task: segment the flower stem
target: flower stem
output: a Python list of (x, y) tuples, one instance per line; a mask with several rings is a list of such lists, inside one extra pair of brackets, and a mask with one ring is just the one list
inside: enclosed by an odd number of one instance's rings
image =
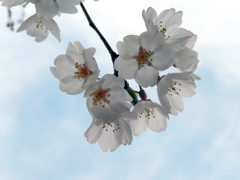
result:
[[(84, 6), (82, 2), (81, 1), (80, 5), (87, 19), (89, 24), (96, 32), (99, 36), (102, 41), (110, 54), (112, 59), (113, 64), (114, 63), (116, 59), (119, 55), (114, 52), (106, 40), (98, 29), (93, 22), (87, 11)], [(118, 73), (114, 68), (114, 74), (117, 75), (118, 75)]]

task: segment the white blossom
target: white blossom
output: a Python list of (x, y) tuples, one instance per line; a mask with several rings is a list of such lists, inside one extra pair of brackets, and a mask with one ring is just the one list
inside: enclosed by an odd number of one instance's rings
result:
[(93, 48), (84, 49), (84, 47), (78, 42), (74, 42), (74, 46), (70, 41), (68, 47), (66, 51), (66, 55), (60, 55), (55, 59), (54, 63), (56, 67), (51, 67), (50, 69), (52, 73), (60, 82), (59, 86), (62, 91), (72, 95), (79, 94), (83, 92), (91, 83), (96, 82), (97, 79), (100, 71), (98, 68), (97, 64), (93, 56), (96, 50)]
[(35, 15), (33, 15), (23, 22), (17, 30), (17, 32), (20, 32), (26, 30), (27, 35), (34, 37), (36, 42), (40, 42), (44, 41), (47, 37), (50, 31), (53, 36), (59, 41), (61, 41), (60, 38), (60, 32), (59, 28), (57, 24), (53, 19), (47, 20), (40, 18), (40, 19)]
[(190, 97), (194, 95), (195, 93), (194, 88), (195, 90), (196, 86), (194, 82), (194, 79), (190, 76), (190, 72), (187, 72), (183, 73), (170, 73), (163, 77), (161, 79), (158, 83), (157, 89), (158, 95), (160, 101), (162, 106), (167, 113), (174, 115), (178, 115), (178, 111), (181, 112), (183, 111), (184, 107), (183, 101), (182, 97)]
[(156, 26), (158, 27), (158, 31), (160, 31), (165, 37), (166, 43), (170, 45), (174, 48), (175, 51), (179, 51), (182, 48), (187, 47), (190, 49), (192, 49), (196, 41), (197, 37), (196, 35), (189, 31), (183, 28), (179, 28), (179, 27), (182, 23), (182, 11), (175, 12), (175, 8), (167, 9), (165, 10), (158, 15), (157, 14), (155, 10), (151, 7), (150, 7), (146, 10), (148, 11), (143, 10), (142, 15), (147, 29), (149, 30)]
[(173, 65), (174, 57), (174, 53), (172, 49), (165, 43), (164, 37), (161, 32), (156, 32), (156, 28), (151, 30), (147, 31), (143, 33), (139, 36), (135, 35), (131, 35), (124, 37), (123, 42), (121, 41), (117, 42), (117, 47), (119, 55), (114, 64), (115, 69), (119, 71), (119, 76), (125, 79), (134, 79), (140, 86), (145, 87), (152, 86), (156, 85), (159, 73), (158, 71), (163, 71)]
[(126, 145), (130, 145), (132, 142), (132, 134), (131, 129), (129, 124), (124, 118), (120, 117), (119, 119), (114, 122), (108, 123), (102, 122), (101, 120), (93, 119), (93, 121), (90, 126), (84, 134), (84, 135), (87, 139), (87, 141), (91, 144), (95, 144), (97, 141), (99, 146), (103, 152), (107, 152), (110, 149), (111, 152), (115, 151), (121, 144)]
[(157, 132), (165, 131), (167, 124), (166, 118), (169, 118), (168, 114), (166, 113), (162, 107), (158, 104), (149, 100), (143, 101), (145, 100), (142, 100), (135, 105), (133, 110), (131, 111), (138, 113), (138, 118), (135, 120), (130, 120), (129, 123), (133, 132), (133, 133), (135, 136), (139, 136), (149, 127), (152, 131)]
[(34, 1), (36, 0), (0, 0), (0, 3), (2, 1), (2, 4), (0, 5), (10, 7), (20, 5), (24, 3), (28, 3), (29, 2)]
[(93, 117), (93, 118), (98, 119), (105, 123), (110, 123), (115, 121), (126, 114), (128, 118), (132, 115), (130, 114), (129, 114), (131, 106), (130, 102), (132, 101), (132, 98), (127, 92), (124, 88), (124, 81), (123, 79), (119, 77), (115, 77), (114, 75), (107, 74), (98, 81), (89, 85), (86, 90), (84, 96), (85, 97), (87, 97), (87, 107), (90, 113)]
[(48, 20), (52, 18), (60, 12), (62, 13), (66, 13), (71, 14), (76, 13), (78, 12), (76, 7), (75, 6), (80, 4), (81, 0), (35, 0), (35, 5), (38, 18), (43, 18)]

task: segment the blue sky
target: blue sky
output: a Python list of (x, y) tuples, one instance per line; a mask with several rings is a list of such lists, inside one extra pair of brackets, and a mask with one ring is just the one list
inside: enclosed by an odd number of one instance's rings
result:
[[(121, 146), (114, 152), (103, 153), (97, 144), (91, 146), (82, 135), (91, 123), (91, 118), (85, 105), (85, 100), (82, 94), (75, 96), (67, 95), (59, 90), (58, 81), (51, 74), (49, 69), (57, 55), (65, 53), (68, 42), (80, 41), (85, 48), (93, 47), (97, 50), (95, 56), (101, 71), (100, 77), (113, 71), (109, 55), (94, 31), (89, 26), (80, 8), (78, 14), (72, 15), (63, 14), (55, 19), (60, 26), (62, 43), (60, 43), (50, 35), (43, 43), (36, 43), (32, 37), (27, 36), (25, 32), (19, 33), (11, 32), (5, 26), (7, 19), (6, 8), (0, 7), (0, 47), (1, 51), (0, 56), (0, 180), (43, 180), (122, 179), (136, 179), (145, 180), (149, 179), (184, 180), (223, 180), (227, 179), (236, 180), (240, 179), (240, 130), (239, 112), (240, 93), (240, 64), (239, 57), (240, 37), (239, 9), (235, 0), (223, 1), (157, 0), (113, 0), (101, 0), (97, 2), (86, 0), (85, 5), (95, 23), (114, 49), (117, 41), (130, 34), (140, 35), (145, 29), (141, 14), (142, 10), (152, 6), (159, 13), (165, 9), (173, 8), (183, 11), (183, 27), (190, 30), (198, 35), (198, 40), (194, 49), (199, 53), (199, 66), (196, 72), (203, 80), (197, 81), (196, 96), (184, 99), (185, 110), (178, 116), (171, 116), (166, 130), (160, 133), (155, 133), (148, 130), (139, 137), (134, 137), (132, 145), (128, 146)], [(147, 90), (150, 99), (159, 102), (154, 88)], [(29, 5), (26, 9), (26, 17), (33, 15), (34, 9)], [(18, 19), (19, 8), (15, 7), (13, 13), (14, 18)], [(134, 83), (130, 83), (135, 87)]]

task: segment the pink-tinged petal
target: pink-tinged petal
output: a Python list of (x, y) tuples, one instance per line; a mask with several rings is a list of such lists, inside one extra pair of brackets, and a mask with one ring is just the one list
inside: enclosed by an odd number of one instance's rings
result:
[(167, 45), (163, 45), (161, 49), (160, 50), (156, 49), (152, 56), (150, 56), (151, 62), (152, 64), (157, 70), (162, 71), (163, 71), (170, 67), (174, 64), (174, 52), (171, 48), (171, 47)]
[(124, 145), (128, 145), (126, 144), (130, 145), (132, 142), (132, 133), (131, 128), (128, 122), (122, 118), (120, 118), (119, 121), (120, 126), (123, 131), (122, 144)]
[(37, 16), (35, 15), (32, 16), (28, 18), (28, 19), (23, 22), (17, 30), (16, 32), (20, 32), (25, 30), (29, 28), (30, 26), (35, 25), (35, 29), (36, 28), (36, 24), (38, 20)]
[[(121, 56), (121, 58), (125, 60), (129, 60), (134, 59), (132, 58), (138, 55), (138, 51), (137, 51), (133, 48), (132, 48), (124, 42), (120, 41), (118, 41), (116, 47), (117, 47), (119, 56)], [(127, 38), (126, 36), (125, 38)]]
[(148, 31), (147, 31), (143, 33), (140, 35), (141, 39), (142, 47), (148, 51), (149, 49), (152, 52), (153, 51), (158, 47), (165, 43), (165, 39), (162, 33), (160, 32), (156, 32), (156, 30), (152, 29), (154, 30)]
[(116, 77), (115, 75), (107, 74), (101, 78), (106, 80), (104, 82), (102, 85), (102, 89), (106, 90), (106, 89), (110, 88), (115, 85), (119, 86), (123, 88), (124, 88), (125, 85), (124, 80), (124, 79), (120, 77)]
[(138, 64), (136, 60), (130, 60), (128, 61), (124, 60), (119, 56), (114, 63), (114, 68), (119, 71), (119, 76), (123, 78), (124, 79), (134, 79), (136, 75), (136, 73), (138, 69)]
[(155, 114), (155, 118), (150, 118), (149, 121), (149, 127), (152, 131), (156, 132), (160, 132), (165, 130), (167, 125), (166, 117), (159, 111), (158, 112), (158, 108), (156, 108), (155, 110), (154, 108)]
[(87, 141), (91, 144), (95, 144), (98, 140), (99, 138), (102, 134), (103, 130), (102, 126), (96, 126), (94, 122), (92, 122), (90, 126), (84, 134), (85, 138), (87, 138)]
[(53, 19), (52, 18), (56, 15), (57, 15), (59, 11), (59, 7), (57, 2), (56, 1), (42, 0), (37, 0), (35, 4), (37, 15), (38, 18), (43, 18), (47, 20)]
[(128, 123), (130, 124), (133, 134), (136, 136), (140, 136), (147, 128), (149, 124), (149, 122), (147, 118), (146, 118), (144, 114), (140, 117), (142, 118), (138, 118), (137, 120), (133, 120)]
[(135, 80), (140, 86), (145, 87), (151, 86), (152, 87), (157, 84), (158, 76), (159, 75), (158, 71), (153, 68), (153, 67), (145, 65), (145, 66), (140, 68), (137, 73), (136, 76)]

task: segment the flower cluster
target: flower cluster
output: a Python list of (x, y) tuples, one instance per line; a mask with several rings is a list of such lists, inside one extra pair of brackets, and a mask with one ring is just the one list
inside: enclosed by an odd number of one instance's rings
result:
[(77, 13), (77, 9), (75, 6), (80, 4), (81, 0), (27, 0), (0, 0), (1, 1), (3, 1), (1, 6), (6, 6), (10, 8), (11, 7), (23, 4), (23, 8), (24, 7), (29, 3), (31, 3), (35, 5), (36, 13), (23, 22), (19, 28), (18, 28), (17, 32), (20, 32), (26, 30), (27, 34), (28, 35), (34, 37), (36, 42), (40, 42), (46, 39), (50, 31), (53, 36), (59, 41), (61, 41), (60, 38), (60, 32), (59, 28), (57, 24), (53, 19), (53, 17), (60, 14), (61, 13), (66, 13), (70, 14)]
[[(62, 91), (72, 95), (83, 93), (86, 101), (87, 108), (92, 117), (92, 121), (90, 127), (85, 131), (84, 135), (89, 143), (93, 144), (97, 142), (103, 151), (115, 151), (121, 144), (129, 146), (132, 142), (132, 135), (139, 136), (148, 128), (155, 132), (160, 132), (166, 129), (169, 114), (178, 115), (178, 112), (182, 112), (184, 107), (182, 97), (189, 97), (194, 95), (196, 86), (194, 81), (200, 79), (194, 72), (196, 69), (199, 61), (197, 52), (193, 50), (197, 37), (195, 34), (183, 28), (179, 27), (182, 22), (182, 11), (175, 12), (175, 9), (168, 9), (157, 15), (156, 11), (150, 7), (147, 11), (143, 10), (142, 16), (146, 26), (146, 31), (138, 35), (129, 35), (123, 38), (123, 41), (118, 41), (116, 46), (119, 54), (114, 62), (114, 67), (115, 71), (114, 75), (107, 74), (100, 78), (98, 78), (100, 70), (93, 56), (95, 52), (94, 48), (85, 49), (79, 42), (69, 43), (66, 54), (60, 55), (54, 61), (55, 67), (51, 67), (50, 69), (54, 77), (60, 81), (59, 87)], [(39, 18), (47, 18), (41, 23), (45, 23), (50, 27), (51, 18), (59, 12), (68, 12), (63, 10), (60, 2), (58, 7), (54, 13), (45, 15), (39, 8), (43, 6), (45, 1), (40, 1), (43, 4), (37, 8), (37, 2), (36, 5), (37, 15), (34, 15), (32, 22)], [(143, 88), (152, 87), (157, 85), (157, 92), (160, 104), (147, 99), (147, 94)], [(136, 91), (130, 88), (127, 79), (134, 79), (139, 86), (140, 90)], [(160, 72), (168, 69), (173, 66), (178, 69), (179, 73), (170, 73), (160, 76)], [(67, 5), (73, 7), (71, 12), (74, 12), (74, 6), (77, 0)], [(28, 23), (21, 25), (27, 27)], [(28, 28), (27, 32), (31, 32)], [(25, 29), (20, 27), (20, 30)]]

